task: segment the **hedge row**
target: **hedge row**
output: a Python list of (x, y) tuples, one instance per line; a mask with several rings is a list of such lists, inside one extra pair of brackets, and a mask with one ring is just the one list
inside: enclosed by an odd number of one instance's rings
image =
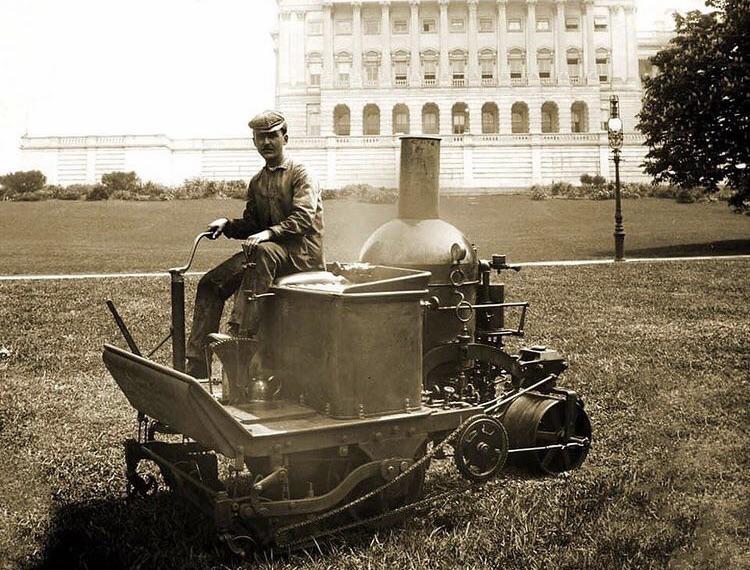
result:
[[(658, 185), (642, 183), (623, 183), (620, 188), (621, 198), (626, 199), (636, 199), (648, 197), (673, 199), (680, 203), (692, 203), (701, 201), (720, 200), (728, 201), (729, 195), (721, 192), (716, 195), (708, 194), (703, 187), (687, 188), (682, 188), (672, 185)], [(606, 182), (599, 184), (584, 184), (576, 186), (566, 182), (554, 182), (548, 185), (535, 185), (530, 188), (530, 196), (532, 200), (564, 199), (610, 200), (615, 198), (615, 182)]]

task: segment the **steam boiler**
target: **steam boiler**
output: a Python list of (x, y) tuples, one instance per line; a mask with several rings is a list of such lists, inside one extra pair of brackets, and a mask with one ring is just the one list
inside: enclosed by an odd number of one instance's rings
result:
[(433, 461), (450, 458), (468, 485), (477, 485), (499, 475), (509, 457), (517, 466), (552, 475), (581, 466), (591, 445), (591, 427), (580, 396), (557, 383), (567, 364), (557, 350), (532, 345), (512, 354), (506, 350), (508, 337), (523, 337), (527, 302), (506, 302), (504, 285), (493, 282), (492, 275), (513, 269), (500, 254), (483, 261), (465, 235), (439, 217), (440, 138), (406, 136), (401, 139), (398, 217), (376, 230), (365, 243), (357, 262), (327, 264), (326, 271), (301, 273), (278, 279), (268, 293), (248, 296), (259, 308), (262, 323), (256, 339), (212, 334), (206, 356), (212, 374), (206, 382), (184, 374), (184, 277), (203, 234), (197, 237), (187, 266), (172, 269), (172, 367), (142, 356), (113, 305), (109, 305), (131, 350), (105, 344), (102, 359), (137, 413), (138, 437), (124, 442), (129, 491), (147, 494), (159, 488), (155, 478), (144, 473), (144, 462), (158, 465), (166, 485), (209, 515), (221, 540), (241, 555), (250, 545), (300, 546), (311, 540), (356, 527), (383, 525), (413, 509), (428, 507), (437, 497), (424, 492), (425, 473)]

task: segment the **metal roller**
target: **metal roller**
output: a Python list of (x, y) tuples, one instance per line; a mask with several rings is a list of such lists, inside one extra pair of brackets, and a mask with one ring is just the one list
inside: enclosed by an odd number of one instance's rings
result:
[(501, 419), (507, 432), (510, 445), (510, 456), (513, 464), (535, 471), (556, 474), (578, 468), (586, 458), (591, 440), (591, 424), (580, 400), (574, 392), (566, 391), (562, 395), (556, 393), (548, 395), (531, 392), (518, 398), (511, 403)]

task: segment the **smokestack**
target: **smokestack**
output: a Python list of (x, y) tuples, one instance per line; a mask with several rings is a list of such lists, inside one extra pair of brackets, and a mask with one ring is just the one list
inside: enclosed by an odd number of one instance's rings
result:
[(439, 183), (440, 161), (440, 138), (427, 136), (402, 136), (401, 141), (401, 155), (399, 185), (398, 217), (404, 219), (432, 219), (439, 218)]

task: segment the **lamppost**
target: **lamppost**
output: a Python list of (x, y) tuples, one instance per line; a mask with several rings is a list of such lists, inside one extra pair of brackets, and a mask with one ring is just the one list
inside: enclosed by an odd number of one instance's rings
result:
[(624, 261), (624, 240), (625, 236), (621, 206), (620, 177), (619, 172), (620, 154), (623, 143), (623, 123), (619, 116), (619, 99), (617, 95), (610, 96), (610, 117), (607, 124), (609, 145), (613, 152), (613, 158), (615, 166), (615, 228), (614, 232), (615, 244), (615, 261)]

